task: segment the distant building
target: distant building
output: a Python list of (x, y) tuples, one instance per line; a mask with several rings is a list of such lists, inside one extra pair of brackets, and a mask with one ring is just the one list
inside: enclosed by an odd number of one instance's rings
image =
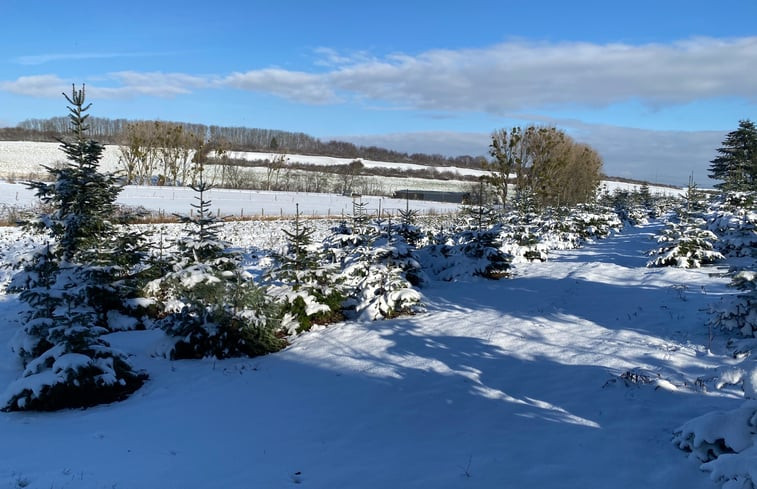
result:
[(400, 199), (418, 200), (427, 201), (453, 203), (463, 203), (469, 198), (470, 194), (466, 192), (440, 191), (428, 190), (407, 189), (403, 190), (394, 191), (393, 198)]

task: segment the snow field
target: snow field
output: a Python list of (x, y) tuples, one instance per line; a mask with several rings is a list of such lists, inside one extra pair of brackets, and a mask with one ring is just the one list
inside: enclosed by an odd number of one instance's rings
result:
[[(274, 218), (294, 215), (298, 206), (304, 217), (328, 217), (337, 218), (353, 215), (353, 198), (346, 196), (327, 194), (244, 190), (213, 189), (208, 192), (208, 199), (212, 201), (212, 210), (224, 216), (248, 218)], [(186, 187), (126, 186), (119, 195), (117, 203), (133, 207), (141, 207), (153, 213), (166, 215), (177, 214), (184, 215), (190, 213), (191, 205), (197, 203), (194, 191)], [(367, 203), (367, 211), (373, 215), (396, 215), (399, 209), (409, 208), (418, 210), (422, 214), (444, 214), (454, 212), (459, 208), (457, 204), (364, 196), (357, 199)], [(0, 210), (27, 209), (36, 205), (36, 199), (33, 193), (20, 183), (0, 182)]]
[[(696, 381), (717, 376), (722, 365), (737, 364), (717, 343), (707, 352), (706, 306), (729, 292), (724, 277), (710, 276), (711, 269), (649, 269), (644, 267), (657, 225), (633, 228), (577, 250), (553, 252), (548, 263), (517, 263), (512, 280), (435, 283), (423, 289), (426, 313), (391, 320), (346, 322), (304, 333), (282, 352), (259, 358), (170, 362), (153, 353), (164, 350), (165, 336), (160, 330), (113, 333), (107, 338), (151, 374), (149, 382), (127, 400), (113, 405), (54, 413), (1, 413), (0, 418), (0, 487), (61, 488), (234, 488), (265, 487), (360, 488), (643, 487), (714, 488), (716, 483), (671, 442), (672, 432), (687, 421), (712, 410), (731, 410), (743, 404), (743, 392), (729, 385), (704, 391)], [(280, 222), (226, 223), (226, 238), (256, 255), (280, 244)], [(0, 385), (8, 385), (19, 373), (14, 356), (0, 356)], [(14, 318), (15, 298), (0, 295), (2, 317)], [(6, 343), (15, 331), (11, 320), (0, 325), (0, 344)], [(15, 229), (0, 230), (6, 244), (19, 239)], [(161, 226), (168, 238), (179, 230), (178, 225)]]

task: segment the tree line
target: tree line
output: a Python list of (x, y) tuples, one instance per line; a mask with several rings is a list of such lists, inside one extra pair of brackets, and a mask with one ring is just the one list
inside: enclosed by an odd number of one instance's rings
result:
[[(137, 124), (151, 124), (158, 122), (171, 126), (180, 126), (185, 133), (189, 133), (206, 140), (225, 141), (229, 149), (237, 151), (258, 151), (320, 155), (336, 157), (419, 164), (429, 166), (453, 166), (480, 169), (485, 160), (483, 156), (462, 155), (450, 157), (439, 154), (413, 153), (401, 152), (375, 146), (360, 146), (349, 142), (333, 140), (324, 141), (303, 133), (270, 129), (208, 125), (182, 122), (131, 120), (93, 117), (89, 120), (91, 135), (106, 144), (123, 144), (128, 136), (130, 126)], [(23, 121), (15, 128), (0, 129), (0, 139), (8, 139), (20, 137), (24, 139), (53, 141), (67, 133), (69, 121), (66, 117), (53, 117), (46, 119), (28, 119)]]

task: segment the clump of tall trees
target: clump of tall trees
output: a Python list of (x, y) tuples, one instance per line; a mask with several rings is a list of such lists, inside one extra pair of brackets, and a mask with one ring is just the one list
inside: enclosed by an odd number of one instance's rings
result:
[(496, 130), (492, 135), (489, 154), (494, 158), (484, 166), (490, 172), (483, 178), (496, 192), (499, 201), (504, 205), (511, 198), (521, 199), (529, 197), (542, 207), (553, 206), (568, 206), (593, 200), (602, 176), (602, 160), (598, 153), (588, 145), (577, 142), (563, 131), (554, 127), (542, 127), (533, 125), (523, 129), (519, 127)]

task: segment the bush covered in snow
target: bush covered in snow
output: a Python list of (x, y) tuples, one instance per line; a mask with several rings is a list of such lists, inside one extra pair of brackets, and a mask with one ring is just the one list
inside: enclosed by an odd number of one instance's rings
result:
[[(702, 462), (701, 469), (711, 472), (712, 480), (723, 484), (723, 488), (757, 488), (757, 362), (748, 359), (744, 368), (729, 368), (726, 377), (729, 383), (742, 386), (746, 400), (741, 407), (730, 411), (711, 412), (687, 422), (674, 432), (674, 443), (681, 449), (691, 453), (698, 461)], [(727, 332), (735, 332), (742, 336), (757, 337), (757, 274), (754, 270), (755, 248), (757, 241), (755, 230), (754, 195), (742, 193), (724, 193), (712, 206), (707, 216), (707, 230), (695, 228), (691, 233), (705, 236), (709, 242), (706, 249), (711, 256), (717, 253), (719, 259), (729, 258), (735, 265), (731, 269), (731, 286), (741, 292), (724, 298), (713, 308), (709, 322), (710, 326), (718, 327)], [(733, 354), (738, 357), (748, 357), (750, 346), (746, 344), (746, 349)], [(719, 238), (717, 245), (722, 254), (712, 250), (711, 243), (714, 237)], [(697, 207), (696, 212), (703, 214), (701, 208)], [(735, 344), (745, 344), (741, 340)]]
[(315, 229), (304, 224), (298, 209), (291, 230), (282, 230), (288, 241), (284, 252), (275, 254), (276, 263), (267, 273), (268, 293), (281, 307), (282, 318), (281, 329), (290, 335), (309, 330), (313, 324), (326, 324), (338, 321), (343, 318), (342, 310), (345, 299), (345, 289), (338, 264), (328, 261), (322, 247), (313, 243), (311, 237)]
[(757, 217), (754, 205), (754, 195), (747, 193), (731, 193), (723, 196), (712, 208), (707, 217), (707, 228), (718, 236), (717, 249), (726, 256), (733, 257), (757, 257)]
[(435, 279), (450, 281), (476, 276), (492, 279), (501, 279), (510, 275), (512, 257), (504, 247), (503, 234), (506, 228), (501, 222), (500, 216), (490, 207), (483, 205), (463, 206), (459, 221), (445, 232), (437, 233), (434, 241), (419, 251), (419, 259), (424, 269)]
[(346, 298), (344, 306), (346, 315), (371, 319), (393, 317), (400, 314), (416, 312), (420, 310), (421, 294), (413, 287), (423, 282), (423, 275), (419, 264), (414, 257), (414, 247), (408, 243), (401, 232), (402, 228), (383, 222), (363, 223), (358, 220), (351, 225), (343, 224), (334, 228), (332, 233), (323, 243), (329, 262), (339, 265)]
[(199, 182), (192, 188), (196, 191), (198, 203), (194, 205), (195, 214), (181, 218), (188, 232), (178, 242), (178, 253), (168, 258), (171, 271), (147, 284), (146, 292), (163, 306), (156, 324), (177, 340), (170, 353), (171, 359), (208, 357), (225, 358), (243, 355), (254, 356), (280, 350), (285, 343), (276, 336), (277, 316), (274, 306), (266, 294), (241, 267), (238, 254), (228, 249), (230, 244), (219, 239), (217, 231), (222, 221), (210, 212), (210, 202), (205, 196), (210, 187), (202, 178), (202, 171), (199, 171)]
[(752, 488), (757, 486), (757, 400), (746, 401), (740, 408), (724, 412), (711, 412), (687, 422), (674, 432), (674, 442), (678, 448), (691, 453), (698, 461), (702, 462), (701, 468), (710, 472), (713, 480), (724, 484), (723, 488)]
[(703, 193), (698, 190), (691, 179), (688, 188), (675, 211), (674, 216), (668, 216), (667, 227), (661, 231), (657, 237), (659, 247), (648, 252), (653, 258), (647, 263), (647, 267), (658, 267), (673, 266), (683, 268), (698, 268), (703, 265), (715, 263), (724, 259), (723, 255), (715, 249), (714, 243), (718, 240), (718, 236), (706, 228), (706, 222), (704, 218), (708, 204), (707, 199)]
[(757, 272), (749, 270), (743, 270), (735, 273), (730, 285), (743, 292), (733, 296), (727, 296), (719, 303), (713, 307), (710, 323), (715, 326), (728, 330), (737, 331), (744, 336), (757, 336)]
[(716, 263), (724, 258), (722, 254), (714, 249), (713, 243), (717, 240), (717, 236), (712, 232), (699, 227), (686, 224), (669, 223), (667, 228), (661, 231), (656, 240), (661, 246), (648, 252), (653, 257), (646, 265), (650, 267), (656, 267), (673, 266), (683, 268), (698, 268), (702, 265)]

